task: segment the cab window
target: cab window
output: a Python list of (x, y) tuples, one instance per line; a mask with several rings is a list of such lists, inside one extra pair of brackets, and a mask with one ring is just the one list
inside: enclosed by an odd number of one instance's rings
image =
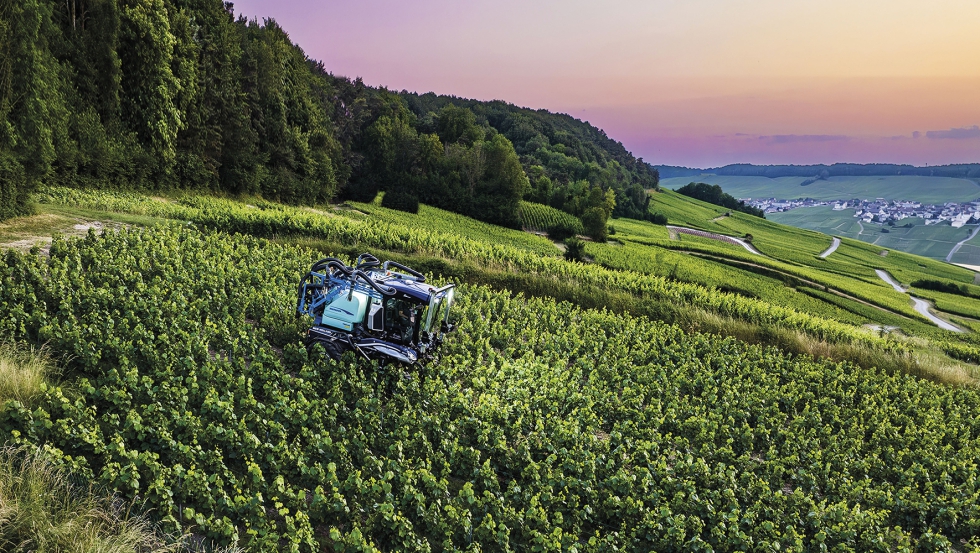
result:
[(418, 314), (418, 305), (406, 300), (393, 298), (387, 300), (385, 307), (385, 332), (395, 340), (405, 344), (408, 344), (412, 342)]

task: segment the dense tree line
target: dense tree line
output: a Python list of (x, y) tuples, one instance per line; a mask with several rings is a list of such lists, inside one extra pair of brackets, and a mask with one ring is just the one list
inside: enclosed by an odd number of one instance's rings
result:
[[(0, 68), (0, 109), (4, 116), (0, 152), (5, 188), (3, 203), (6, 214), (22, 210), (29, 190), (44, 180), (76, 185), (148, 188), (182, 187), (261, 195), (285, 201), (323, 201), (334, 197), (350, 173), (333, 129), (330, 106), (334, 93), (329, 83), (311, 70), (312, 64), (272, 20), (263, 25), (234, 18), (230, 6), (215, 0), (3, 0), (0, 24), (5, 49)], [(8, 200), (7, 188), (14, 190), (14, 201)]]
[(499, 102), (482, 102), (393, 92), (329, 73), (322, 63), (310, 59), (275, 22), (235, 18), (232, 3), (210, 0), (0, 0), (0, 219), (25, 212), (31, 191), (43, 181), (88, 187), (183, 188), (255, 195), (292, 203), (315, 203), (345, 198), (368, 199), (385, 190), (387, 205), (410, 210), (420, 201), (509, 226), (519, 226), (518, 203), (522, 198), (551, 204), (603, 227), (610, 214), (644, 218), (648, 201), (644, 189), (657, 186), (657, 172), (590, 125), (567, 116), (521, 109)]
[(720, 186), (703, 183), (698, 183), (692, 182), (676, 190), (679, 193), (706, 202), (733, 210), (742, 212), (765, 219), (764, 213), (761, 209), (748, 205), (732, 196), (724, 192)]

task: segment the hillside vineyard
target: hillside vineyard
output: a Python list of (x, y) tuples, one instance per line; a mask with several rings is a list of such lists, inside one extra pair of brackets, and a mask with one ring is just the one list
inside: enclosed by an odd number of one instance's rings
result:
[[(170, 530), (192, 531), (223, 543), (241, 542), (257, 550), (336, 547), (411, 550), (481, 549), (674, 550), (818, 549), (822, 545), (864, 551), (974, 544), (979, 530), (976, 460), (980, 451), (977, 392), (841, 363), (820, 362), (635, 317), (477, 287), (464, 287), (458, 298), (458, 327), (436, 361), (420, 371), (383, 370), (352, 357), (339, 364), (308, 355), (296, 338), (302, 325), (292, 317), (294, 276), (320, 254), (225, 232), (161, 227), (54, 241), (48, 258), (7, 251), (2, 268), (2, 329), (23, 339), (46, 342), (70, 358), (68, 370), (81, 376), (70, 391), (51, 386), (33, 411), (12, 400), (0, 412), (3, 432), (15, 443), (39, 444), (81, 476), (106, 485), (128, 498), (142, 497)], [(262, 219), (214, 204), (208, 220), (251, 226)]]

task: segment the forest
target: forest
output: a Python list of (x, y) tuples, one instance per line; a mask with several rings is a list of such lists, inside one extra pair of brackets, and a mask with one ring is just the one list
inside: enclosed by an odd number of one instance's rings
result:
[(759, 217), (765, 219), (765, 214), (761, 209), (745, 204), (745, 202), (737, 199), (729, 194), (725, 193), (720, 186), (703, 183), (698, 183), (692, 182), (676, 190), (678, 193), (710, 203)]
[(182, 189), (255, 196), (289, 203), (315, 204), (348, 199), (368, 200), (385, 191), (384, 205), (414, 212), (419, 200), (505, 226), (518, 227), (520, 200), (549, 204), (604, 229), (608, 216), (648, 217), (646, 189), (658, 187), (658, 172), (597, 128), (569, 116), (522, 108), (499, 101), (484, 102), (368, 86), (359, 79), (333, 75), (323, 63), (309, 58), (273, 20), (249, 20), (235, 15), (233, 3), (216, 0), (2, 0), (0, 8), (0, 219), (30, 212), (30, 193), (42, 184), (138, 190)]

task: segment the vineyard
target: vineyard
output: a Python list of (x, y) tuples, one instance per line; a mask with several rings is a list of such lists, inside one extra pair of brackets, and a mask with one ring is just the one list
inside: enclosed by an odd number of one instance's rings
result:
[[(203, 228), (262, 237), (302, 236), (319, 240), (334, 246), (395, 251), (415, 255), (433, 255), (453, 259), (465, 259), (485, 266), (538, 276), (555, 281), (623, 293), (641, 300), (681, 305), (721, 316), (808, 334), (819, 340), (857, 344), (883, 351), (902, 351), (903, 345), (893, 340), (882, 338), (857, 327), (753, 298), (635, 271), (566, 262), (557, 257), (557, 249), (545, 257), (536, 251), (538, 243), (515, 245), (508, 244), (510, 230), (505, 230), (499, 244), (491, 233), (479, 240), (443, 227), (436, 221), (433, 229), (417, 224), (401, 224), (383, 208), (373, 207), (382, 216), (366, 218), (362, 212), (348, 218), (342, 210), (336, 215), (277, 205), (252, 205), (206, 197), (188, 197), (177, 203), (168, 203), (137, 196), (58, 189), (41, 201), (60, 201), (84, 207), (175, 218)], [(541, 240), (524, 233), (528, 240)]]
[(980, 456), (980, 394), (900, 375), (786, 356), (776, 351), (640, 319), (470, 286), (461, 291), (457, 314), (459, 326), (436, 362), (416, 371), (378, 368), (352, 358), (340, 364), (306, 356), (292, 312), (294, 275), (315, 258), (314, 252), (217, 232), (162, 228), (112, 233), (53, 243), (48, 257), (7, 252), (0, 290), (1, 330), (66, 355), (75, 380), (66, 388), (50, 386), (32, 409), (9, 400), (0, 411), (0, 427), (12, 444), (37, 444), (77, 474), (147, 503), (167, 527), (258, 550), (631, 550), (945, 550), (979, 547), (980, 517), (977, 460)]
[(519, 212), (522, 225), (525, 229), (540, 232), (548, 233), (557, 237), (570, 236), (585, 233), (581, 221), (576, 217), (565, 212), (546, 205), (522, 201), (519, 207)]

